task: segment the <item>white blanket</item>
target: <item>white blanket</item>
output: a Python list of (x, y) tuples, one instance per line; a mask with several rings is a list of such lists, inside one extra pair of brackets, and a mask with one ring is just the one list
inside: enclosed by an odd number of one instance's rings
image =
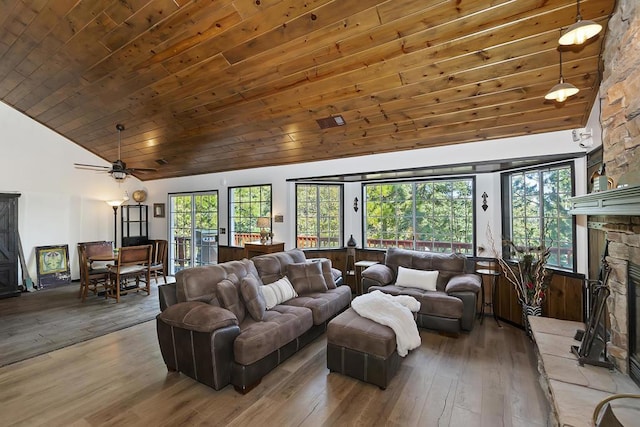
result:
[(406, 356), (409, 350), (415, 349), (421, 345), (421, 339), (412, 312), (417, 312), (420, 307), (420, 302), (413, 297), (404, 295), (398, 296), (393, 296), (376, 290), (370, 293), (359, 296), (352, 301), (351, 306), (359, 315), (391, 328), (395, 332), (397, 345), (397, 352), (402, 357)]

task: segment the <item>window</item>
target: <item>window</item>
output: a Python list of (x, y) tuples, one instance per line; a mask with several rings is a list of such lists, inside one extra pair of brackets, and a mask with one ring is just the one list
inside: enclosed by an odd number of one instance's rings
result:
[(342, 232), (342, 185), (296, 184), (296, 247), (301, 248), (338, 248), (342, 246), (341, 240)]
[(503, 232), (516, 246), (533, 247), (543, 244), (551, 250), (547, 264), (551, 266), (574, 270), (574, 242), (575, 230), (573, 217), (569, 213), (569, 199), (573, 194), (573, 170), (571, 165), (556, 165), (551, 167), (516, 172), (503, 175), (503, 182), (506, 205), (504, 211), (509, 217), (503, 219), (504, 228)]
[(245, 242), (255, 241), (260, 239), (260, 229), (257, 225), (257, 219), (260, 217), (271, 217), (271, 207), (272, 203), (271, 192), (271, 185), (261, 185), (259, 186), (233, 187), (229, 188), (230, 230), (230, 245), (235, 246), (243, 246)]
[(186, 193), (169, 195), (170, 219), (169, 242), (170, 242), (169, 255), (170, 275), (182, 269), (190, 267), (217, 263), (218, 235), (218, 191), (204, 193)]
[(438, 252), (452, 252), (472, 254), (474, 243), (474, 211), (473, 196), (474, 181), (471, 177), (466, 179), (435, 180), (416, 182), (364, 184), (365, 210), (365, 248), (382, 248), (395, 247)]

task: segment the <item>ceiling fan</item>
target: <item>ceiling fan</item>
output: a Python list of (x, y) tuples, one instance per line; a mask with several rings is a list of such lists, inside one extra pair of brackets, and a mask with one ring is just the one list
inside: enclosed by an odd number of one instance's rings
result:
[(126, 163), (120, 159), (121, 155), (121, 132), (126, 128), (121, 124), (116, 124), (116, 128), (118, 132), (118, 159), (113, 162), (112, 163), (111, 167), (105, 166), (74, 163), (75, 168), (101, 171), (105, 171), (111, 175), (116, 181), (123, 181), (130, 175), (136, 172), (142, 172), (140, 173), (156, 171), (156, 169), (150, 168), (127, 168)]

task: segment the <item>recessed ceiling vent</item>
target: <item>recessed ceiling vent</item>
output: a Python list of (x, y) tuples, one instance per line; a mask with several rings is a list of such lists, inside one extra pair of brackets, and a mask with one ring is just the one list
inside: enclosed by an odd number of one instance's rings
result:
[(164, 159), (156, 159), (155, 162), (160, 165), (164, 165), (168, 164), (168, 161)]
[(321, 129), (326, 129), (345, 125), (346, 123), (344, 119), (341, 115), (334, 115), (336, 116), (331, 116), (326, 118), (318, 119), (316, 120)]

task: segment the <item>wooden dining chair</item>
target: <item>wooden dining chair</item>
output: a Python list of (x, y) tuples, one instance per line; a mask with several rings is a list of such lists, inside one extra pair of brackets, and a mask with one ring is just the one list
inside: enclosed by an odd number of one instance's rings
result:
[(154, 278), (157, 284), (158, 272), (162, 275), (165, 284), (167, 283), (166, 272), (167, 261), (168, 253), (168, 244), (167, 240), (155, 240), (153, 243), (153, 251), (152, 262), (150, 270), (154, 274)]
[[(140, 245), (120, 248), (118, 254), (118, 259), (116, 265), (108, 265), (109, 277), (105, 298), (114, 298), (119, 302), (123, 286), (127, 292), (145, 290), (150, 296), (150, 269), (152, 257), (152, 245)], [(127, 286), (130, 279), (135, 279), (135, 285), (132, 289)], [(140, 286), (141, 282), (145, 284), (144, 288)]]
[(112, 242), (100, 241), (98, 242), (84, 242), (78, 243), (79, 268), (80, 274), (80, 283), (79, 298), (84, 302), (90, 289), (96, 295), (100, 286), (104, 287), (108, 279), (108, 270), (106, 265), (98, 266), (93, 266), (89, 258), (94, 255), (112, 253)]

